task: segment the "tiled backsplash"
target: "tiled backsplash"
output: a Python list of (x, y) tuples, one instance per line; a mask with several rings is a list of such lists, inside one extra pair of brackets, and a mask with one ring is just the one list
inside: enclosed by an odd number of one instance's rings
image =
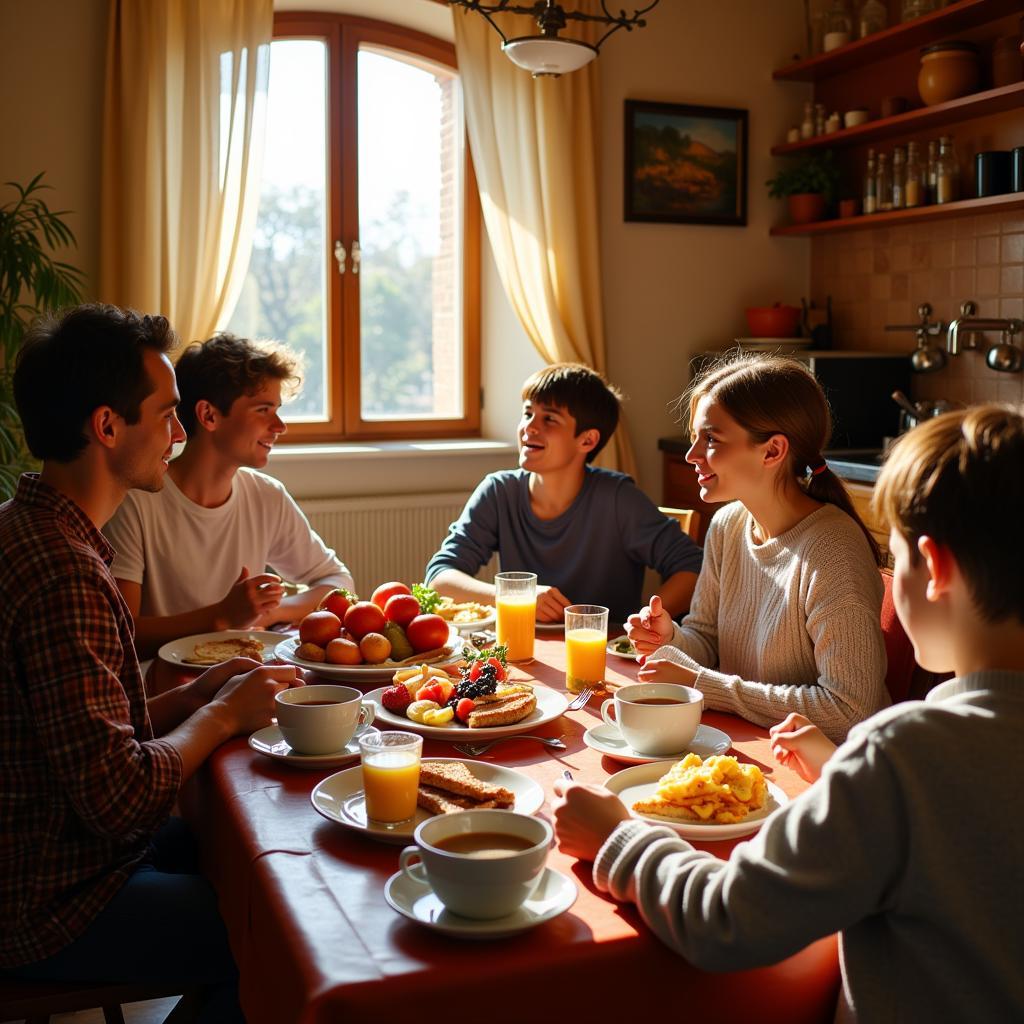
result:
[[(1024, 319), (1024, 211), (1017, 210), (1006, 213), (948, 218), (916, 224), (852, 231), (812, 240), (812, 294), (819, 305), (832, 295), (834, 330), (837, 348), (882, 351), (911, 351), (916, 343), (914, 332), (885, 332), (885, 324), (915, 324), (918, 304), (929, 301), (933, 309), (932, 318), (946, 323), (958, 316), (961, 303), (971, 298), (977, 305), (977, 316)], [(958, 403), (991, 400), (1024, 402), (1024, 373), (1007, 374), (990, 370), (985, 363), (985, 351), (1000, 339), (998, 333), (986, 333), (981, 348), (951, 358), (944, 370), (913, 377), (914, 398), (945, 398)], [(945, 347), (945, 333), (935, 340)]]

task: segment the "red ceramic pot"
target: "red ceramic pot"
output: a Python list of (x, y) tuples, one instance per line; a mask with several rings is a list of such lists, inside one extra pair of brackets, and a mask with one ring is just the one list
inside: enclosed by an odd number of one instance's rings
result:
[(801, 308), (792, 306), (785, 306), (777, 303), (771, 307), (750, 307), (745, 310), (746, 317), (751, 336), (762, 338), (790, 338), (795, 336), (801, 315)]
[(825, 211), (825, 200), (823, 195), (816, 193), (802, 193), (788, 196), (787, 201), (790, 220), (794, 224), (804, 224), (814, 222), (822, 219)]

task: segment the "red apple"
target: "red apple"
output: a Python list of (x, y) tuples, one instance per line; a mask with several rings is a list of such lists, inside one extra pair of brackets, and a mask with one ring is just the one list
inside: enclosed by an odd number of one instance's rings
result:
[(402, 582), (393, 581), (381, 585), (373, 592), (371, 600), (376, 605), (383, 611), (389, 598), (397, 594), (411, 595), (411, 589)]
[(341, 621), (338, 616), (329, 611), (319, 610), (310, 613), (301, 620), (299, 627), (299, 638), (302, 643), (313, 643), (325, 648), (329, 642), (340, 635), (341, 627)]
[(441, 616), (434, 614), (423, 614), (415, 617), (406, 628), (406, 633), (409, 641), (416, 653), (439, 648), (446, 644), (449, 636), (449, 625)]
[(360, 640), (368, 633), (383, 633), (385, 622), (384, 612), (373, 602), (361, 601), (352, 605), (346, 613), (344, 621), (345, 627), (356, 640)]
[(396, 594), (388, 599), (384, 607), (385, 618), (404, 628), (420, 613), (420, 605), (416, 598), (409, 594)]

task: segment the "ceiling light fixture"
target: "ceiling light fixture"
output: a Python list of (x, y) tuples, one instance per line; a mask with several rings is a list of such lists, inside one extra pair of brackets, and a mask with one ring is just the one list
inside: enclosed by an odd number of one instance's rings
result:
[[(530, 72), (535, 77), (554, 77), (580, 69), (595, 58), (605, 40), (620, 29), (630, 30), (646, 26), (643, 16), (656, 6), (659, 0), (654, 1), (628, 15), (623, 9), (615, 16), (609, 11), (606, 0), (601, 0), (602, 14), (591, 14), (565, 9), (553, 0), (540, 0), (529, 6), (515, 4), (507, 0), (494, 0), (488, 3), (477, 0), (448, 0), (452, 6), (459, 6), (481, 14), (502, 38), (502, 50), (516, 65)], [(535, 18), (542, 34), (508, 39), (491, 16), (504, 13), (525, 14)], [(557, 35), (570, 20), (596, 23), (610, 26), (595, 44)]]

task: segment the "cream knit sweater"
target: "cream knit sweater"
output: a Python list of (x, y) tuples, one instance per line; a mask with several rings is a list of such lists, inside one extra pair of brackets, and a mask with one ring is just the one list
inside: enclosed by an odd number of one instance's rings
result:
[(785, 533), (760, 544), (754, 541), (753, 518), (741, 503), (735, 501), (719, 511), (708, 530), (703, 565), (689, 615), (675, 629), (671, 643), (658, 649), (651, 657), (671, 660), (699, 672), (695, 684), (704, 694), (707, 708), (732, 712), (763, 726), (775, 724), (793, 710), (809, 717), (833, 742), (843, 742), (849, 728), (890, 703), (885, 687), (886, 657), (879, 619), (884, 587), (865, 537), (853, 519), (833, 504), (823, 505)]

